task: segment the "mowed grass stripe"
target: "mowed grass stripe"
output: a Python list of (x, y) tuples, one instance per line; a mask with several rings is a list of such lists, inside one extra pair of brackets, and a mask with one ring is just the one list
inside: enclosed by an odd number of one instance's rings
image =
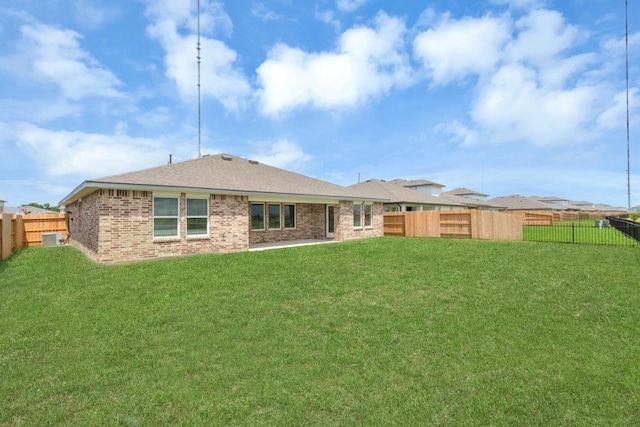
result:
[(248, 253), (188, 257), (115, 266), (96, 266), (73, 248), (29, 248), (0, 265), (0, 425), (224, 425), (633, 425), (640, 417), (640, 321), (639, 306), (640, 251), (634, 248), (435, 239), (383, 238), (333, 244)]

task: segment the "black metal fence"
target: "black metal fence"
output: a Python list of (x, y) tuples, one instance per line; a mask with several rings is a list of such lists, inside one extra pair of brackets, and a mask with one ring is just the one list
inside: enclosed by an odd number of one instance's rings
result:
[(573, 222), (565, 221), (556, 222), (552, 225), (535, 225), (523, 227), (523, 240), (528, 241), (602, 245), (633, 246), (640, 246), (640, 224), (635, 222), (617, 217), (609, 217), (605, 219), (595, 220), (582, 220)]
[(636, 242), (640, 242), (640, 223), (630, 220), (626, 218), (618, 217), (607, 217), (607, 219), (613, 227), (630, 238), (635, 240)]

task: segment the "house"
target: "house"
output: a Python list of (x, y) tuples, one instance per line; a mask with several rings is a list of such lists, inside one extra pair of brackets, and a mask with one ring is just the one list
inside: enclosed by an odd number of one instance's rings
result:
[(442, 194), (447, 196), (464, 204), (469, 209), (489, 210), (494, 211), (505, 210), (505, 207), (493, 204), (488, 201), (488, 195), (464, 188), (456, 188), (456, 189), (445, 191)]
[(431, 181), (423, 179), (419, 180), (413, 180), (396, 179), (389, 181), (389, 183), (397, 185), (404, 187), (427, 194), (435, 196), (439, 196), (441, 193), (444, 185)]
[(489, 202), (495, 205), (502, 206), (509, 211), (552, 211), (554, 210), (561, 211), (565, 209), (565, 207), (559, 205), (555, 206), (551, 203), (543, 202), (519, 195), (509, 195), (511, 196), (499, 197), (489, 199)]
[(349, 186), (348, 188), (368, 197), (379, 199), (387, 200), (384, 204), (384, 212), (411, 211), (436, 210), (454, 210), (465, 209), (465, 205), (446, 196), (436, 196), (425, 192), (417, 191), (406, 186), (396, 184), (399, 180), (390, 181), (388, 182), (376, 179), (372, 179)]
[(631, 207), (630, 212), (636, 213), (640, 212), (640, 205), (636, 205), (638, 206)]
[(227, 154), (217, 154), (149, 169), (84, 181), (60, 202), (69, 216), (71, 241), (98, 262), (109, 263), (180, 255), (237, 251), (246, 251), (257, 245), (305, 240), (327, 240), (341, 241), (383, 235), (383, 198), (361, 196), (349, 188)]

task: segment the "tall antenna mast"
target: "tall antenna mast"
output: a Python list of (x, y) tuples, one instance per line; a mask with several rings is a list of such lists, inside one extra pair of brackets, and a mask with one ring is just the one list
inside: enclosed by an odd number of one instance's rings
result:
[(200, 31), (200, 0), (198, 0), (197, 3), (197, 76), (198, 98), (198, 158), (202, 157), (201, 150), (201, 54)]
[(627, 136), (627, 171), (628, 203), (628, 210), (631, 211), (631, 191), (630, 168), (630, 123), (629, 100), (629, 63), (628, 40), (628, 0), (625, 0), (625, 32), (626, 54), (626, 106), (627, 122), (626, 126)]

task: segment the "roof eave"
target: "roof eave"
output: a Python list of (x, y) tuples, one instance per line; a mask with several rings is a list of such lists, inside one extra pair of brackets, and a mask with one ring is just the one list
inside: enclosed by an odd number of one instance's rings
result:
[(60, 201), (59, 205), (63, 206), (73, 202), (100, 189), (121, 189), (143, 191), (158, 191), (188, 193), (203, 193), (233, 195), (239, 195), (259, 198), (261, 196), (271, 198), (277, 197), (286, 198), (294, 198), (314, 201), (318, 202), (332, 200), (380, 202), (385, 203), (388, 199), (365, 197), (357, 195), (321, 194), (315, 195), (311, 194), (250, 191), (222, 189), (223, 188), (208, 188), (176, 186), (166, 186), (137, 184), (113, 183), (94, 181), (85, 181), (68, 195)]

